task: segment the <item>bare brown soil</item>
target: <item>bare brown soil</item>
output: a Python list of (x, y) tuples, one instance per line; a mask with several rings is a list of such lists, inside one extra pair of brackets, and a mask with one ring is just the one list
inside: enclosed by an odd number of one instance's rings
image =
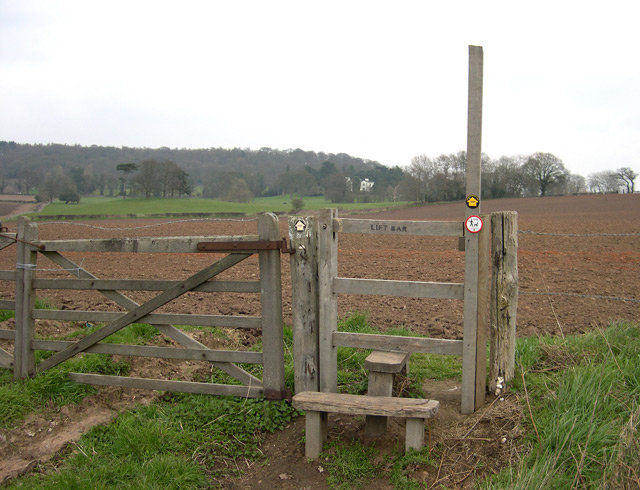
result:
[[(484, 202), (482, 211), (515, 210), (519, 215), (519, 273), (518, 336), (581, 333), (618, 320), (640, 322), (640, 194), (633, 195), (579, 196), (500, 200)], [(474, 478), (494, 472), (518, 459), (521, 430), (519, 405), (514, 396), (493, 402), (469, 418), (459, 415), (459, 397), (446, 395), (457, 387), (430, 383), (424, 388), (444, 404), (431, 429), (432, 444), (438, 442), (437, 467), (412, 469), (413, 475), (435, 489), (440, 483), (451, 488), (471, 488)], [(359, 235), (339, 235), (339, 275), (347, 277), (462, 282), (464, 254), (458, 251), (456, 239)], [(443, 338), (462, 338), (462, 306), (460, 301), (341, 295), (338, 303), (341, 318), (355, 311), (367, 311), (371, 323), (383, 329), (403, 324), (418, 333)], [(304, 419), (298, 419), (289, 429), (268, 438), (262, 448), (267, 462), (250, 465), (243, 478), (220, 482), (226, 488), (324, 488), (326, 472), (321, 463), (306, 463), (301, 438)], [(79, 224), (39, 223), (41, 239), (75, 239), (113, 237), (232, 235), (256, 234), (255, 221), (227, 221), (111, 220)], [(166, 279), (186, 278), (216, 259), (210, 255), (122, 254), (67, 254), (99, 278)], [(191, 293), (167, 305), (162, 311), (244, 315), (259, 315), (259, 296), (250, 294), (225, 294), (213, 296)], [(60, 446), (29, 436), (32, 419), (16, 429), (0, 433), (0, 482), (5, 468), (6, 457), (16, 457), (27, 463), (20, 470), (33, 466), (30, 461), (46, 461)], [(365, 219), (461, 220), (466, 210), (462, 204), (444, 204), (357, 215)], [(59, 308), (85, 310), (118, 310), (114, 304), (97, 293), (79, 294), (67, 291), (46, 291), (47, 299)], [(64, 427), (81, 432), (86, 411), (78, 410), (64, 422), (51, 425), (57, 414), (39, 414), (41, 432), (58, 434)], [(330, 436), (342, 440), (362, 436), (362, 421), (358, 418), (332, 417)], [(112, 400), (148, 394), (112, 389), (86, 402), (105, 407), (112, 413), (123, 407)], [(389, 435), (378, 441), (368, 441), (387, 455), (394, 445), (403, 445), (403, 428), (393, 424)], [(253, 257), (223, 275), (228, 279), (258, 278), (257, 260)], [(285, 322), (291, 323), (291, 296), (288, 258), (283, 256), (283, 301)], [(146, 374), (182, 372), (188, 379), (202, 368), (185, 364), (176, 367), (154, 364)], [(59, 333), (78, 327), (57, 322), (38, 322), (38, 332)], [(0, 270), (15, 268), (15, 250), (11, 247), (0, 252)], [(64, 273), (46, 270), (55, 266), (40, 258), (38, 277), (64, 277)], [(0, 297), (13, 298), (12, 284), (0, 281)], [(255, 332), (242, 332), (236, 340), (241, 344), (251, 344)], [(131, 294), (139, 302), (153, 295), (149, 293)], [(386, 489), (382, 479), (367, 486)], [(282, 236), (286, 236), (286, 220), (282, 218)], [(134, 365), (134, 371), (143, 370), (142, 365)], [(6, 342), (0, 342), (1, 347), (10, 350)]]

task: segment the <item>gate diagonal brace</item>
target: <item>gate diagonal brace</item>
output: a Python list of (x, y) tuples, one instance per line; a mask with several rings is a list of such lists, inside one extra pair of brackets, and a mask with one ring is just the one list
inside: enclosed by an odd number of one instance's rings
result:
[(206, 242), (201, 242), (197, 244), (197, 248), (198, 252), (211, 252), (215, 253), (226, 252), (241, 252), (245, 253), (250, 252), (257, 252), (265, 250), (280, 250), (282, 253), (295, 254), (296, 250), (288, 246), (286, 238), (282, 238), (282, 240), (269, 240), (247, 241)]

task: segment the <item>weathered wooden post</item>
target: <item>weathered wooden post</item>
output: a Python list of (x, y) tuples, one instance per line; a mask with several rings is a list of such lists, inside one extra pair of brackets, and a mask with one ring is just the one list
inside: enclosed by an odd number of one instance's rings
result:
[(35, 331), (35, 323), (31, 312), (35, 306), (35, 291), (32, 286), (37, 260), (37, 250), (30, 244), (38, 239), (37, 225), (33, 224), (25, 217), (20, 217), (18, 221), (16, 251), (16, 267), (15, 332), (14, 363), (14, 375), (16, 379), (26, 378), (35, 375), (35, 360), (34, 351), (31, 346)]
[(333, 334), (337, 328), (337, 296), (333, 289), (333, 278), (337, 276), (338, 244), (338, 235), (333, 228), (333, 222), (337, 217), (337, 209), (322, 209), (318, 221), (318, 285), (320, 302), (319, 307), (319, 368), (320, 376), (319, 387), (321, 392), (337, 392), (337, 349), (333, 343)]
[(476, 370), (475, 377), (476, 381), (475, 392), (475, 409), (478, 410), (485, 402), (487, 386), (487, 347), (489, 327), (489, 308), (490, 286), (490, 275), (489, 271), (491, 239), (490, 219), (490, 215), (481, 215), (481, 218), (485, 224), (478, 235), (478, 286), (477, 299), (478, 303), (476, 341)]
[[(279, 399), (283, 397), (285, 388), (284, 379), (284, 351), (282, 311), (280, 250), (260, 250), (259, 255), (263, 349), (264, 363), (263, 381), (265, 397)], [(279, 239), (279, 218), (270, 212), (259, 217), (258, 224), (258, 231), (260, 240), (274, 241)]]
[[(463, 414), (473, 413), (477, 407), (476, 400), (478, 353), (477, 331), (478, 323), (479, 235), (476, 228), (471, 231), (468, 225), (468, 219), (480, 213), (481, 184), (481, 146), (482, 124), (483, 70), (483, 48), (478, 46), (469, 46), (468, 114), (466, 180), (467, 208), (467, 219), (465, 235), (465, 269), (463, 351), (463, 368), (461, 410)], [(483, 222), (473, 217), (473, 226), (476, 227)]]
[(517, 241), (518, 225), (516, 212), (498, 212), (491, 215), (492, 239), (492, 270), (490, 312), (490, 356), (489, 389), (497, 395), (501, 393), (513, 379), (515, 363), (516, 324), (516, 317), (518, 297), (518, 280), (517, 259), (518, 239)]
[(295, 391), (298, 393), (304, 391), (319, 391), (319, 347), (318, 310), (319, 306), (318, 295), (317, 229), (317, 220), (312, 217), (294, 217), (289, 218), (288, 227), (291, 246), (295, 251), (291, 256), (292, 305)]

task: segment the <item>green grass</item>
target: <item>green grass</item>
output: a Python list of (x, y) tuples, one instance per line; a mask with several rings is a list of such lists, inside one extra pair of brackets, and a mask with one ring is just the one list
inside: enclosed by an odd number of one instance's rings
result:
[[(518, 372), (511, 389), (520, 395), (527, 418), (525, 425), (528, 452), (517, 465), (475, 485), (486, 490), (503, 489), (633, 488), (640, 472), (637, 455), (640, 448), (640, 326), (628, 324), (615, 324), (605, 331), (565, 338), (547, 337), (518, 340), (517, 347)], [(252, 399), (176, 394), (167, 396), (153, 404), (123, 413), (111, 424), (94, 428), (79, 441), (75, 449), (59, 456), (54, 462), (55, 470), (15, 480), (10, 488), (210, 488), (220, 478), (236, 473), (244, 460), (255, 461), (263, 458), (258, 446), (266, 434), (286, 427), (299, 413), (287, 403)], [(320, 464), (326, 469), (329, 488), (366, 488), (368, 484), (381, 480), (398, 489), (425, 488), (411, 476), (428, 467), (437, 468), (438, 462), (429, 448), (406, 454), (400, 448), (382, 458), (375, 446), (359, 441), (339, 440), (326, 446)], [(13, 405), (26, 398), (24, 405), (44, 405), (77, 398), (76, 388), (66, 383), (62, 374), (50, 382), (23, 387), (39, 379), (15, 382), (7, 369), (0, 372), (0, 400), (9, 399), (1, 390), (8, 386), (20, 386), (23, 392), (13, 394)], [(413, 354), (410, 370), (412, 381), (405, 396), (420, 396), (425, 377), (460, 379), (460, 360), (452, 356), (430, 356)], [(339, 391), (363, 393), (366, 388), (366, 373), (362, 366), (368, 351), (344, 348), (338, 352)], [(366, 314), (356, 313), (340, 322), (340, 331), (379, 333), (368, 324)], [(284, 328), (287, 387), (293, 388), (292, 331)], [(156, 333), (152, 327), (141, 325), (122, 335), (131, 340), (153, 337)], [(413, 335), (408, 329), (400, 328), (392, 332), (396, 335)], [(261, 367), (246, 366), (258, 375)], [(13, 416), (0, 412), (2, 421)], [(61, 370), (71, 370), (70, 366), (62, 365)], [(107, 365), (101, 368), (107, 371), (114, 368)], [(533, 417), (527, 417), (530, 405)]]
[[(422, 387), (426, 379), (435, 379), (439, 380), (450, 379), (461, 380), (462, 372), (461, 357), (455, 356), (417, 353), (413, 353), (410, 358), (408, 386), (407, 392), (402, 396), (413, 397), (424, 397)], [(337, 351), (338, 365), (338, 392), (354, 394), (365, 394), (367, 390), (368, 374), (364, 367), (364, 361), (372, 350), (338, 347)], [(381, 331), (369, 325), (366, 313), (356, 312), (338, 322), (338, 331), (355, 333), (381, 334)], [(396, 327), (385, 332), (385, 334), (400, 336), (422, 336), (404, 327)]]
[(516, 376), (514, 386), (528, 401), (533, 415), (528, 421), (530, 452), (517, 466), (506, 470), (484, 483), (483, 489), (510, 489), (637, 488), (640, 466), (637, 456), (640, 445), (640, 328), (634, 324), (615, 324), (606, 330), (563, 339), (548, 337), (518, 341), (517, 357), (520, 372)]
[(374, 464), (373, 460), (377, 452), (374, 447), (369, 447), (363, 446), (360, 440), (356, 439), (347, 444), (334, 443), (329, 445), (328, 451), (322, 455), (328, 460), (326, 464), (328, 471), (327, 483), (330, 488), (341, 490), (349, 490), (353, 488), (360, 488), (365, 485), (366, 481), (372, 478), (380, 468), (380, 464)]
[[(93, 354), (73, 358), (31, 379), (14, 381), (12, 371), (8, 369), (0, 369), (0, 427), (9, 428), (22, 420), (30, 413), (47, 408), (54, 408), (68, 404), (77, 403), (87, 396), (96, 393), (96, 389), (92, 386), (75, 383), (68, 378), (68, 372), (92, 373), (118, 375), (125, 374), (128, 370), (128, 364), (124, 362), (113, 362), (109, 356)], [(42, 360), (42, 354), (39, 350), (36, 354), (36, 361)]]
[[(129, 199), (97, 197), (83, 197), (79, 204), (69, 205), (57, 201), (49, 204), (39, 212), (28, 215), (32, 217), (36, 216), (41, 217), (60, 215), (139, 215), (181, 213), (213, 213), (217, 214), (234, 213), (243, 213), (248, 216), (263, 212), (269, 212), (288, 213), (292, 207), (290, 196), (276, 196), (267, 198), (258, 198), (250, 203), (237, 203), (199, 198), (180, 199), (142, 198), (133, 198)], [(358, 203), (344, 203), (334, 204), (320, 196), (303, 198), (305, 210), (316, 210), (324, 208), (336, 207), (347, 210), (370, 209), (407, 206), (408, 202)]]
[(77, 448), (64, 462), (63, 466), (49, 475), (34, 475), (15, 482), (14, 488), (147, 488), (156, 489), (209, 488), (212, 478), (239, 469), (233, 462), (246, 459), (256, 460), (262, 457), (258, 447), (265, 434), (284, 428), (298, 413), (286, 402), (266, 402), (261, 399), (245, 399), (199, 395), (174, 395), (152, 405), (123, 413), (110, 425), (94, 427), (77, 443)]
[[(154, 327), (148, 324), (141, 324), (135, 323), (127, 326), (105, 338), (101, 343), (118, 344), (143, 345), (148, 341), (159, 335), (159, 331)], [(100, 329), (103, 325), (93, 325), (89, 324), (84, 328), (78, 329), (57, 339), (62, 340), (77, 340), (87, 336)]]
[(5, 321), (7, 320), (15, 317), (15, 311), (13, 310), (0, 310), (0, 322)]

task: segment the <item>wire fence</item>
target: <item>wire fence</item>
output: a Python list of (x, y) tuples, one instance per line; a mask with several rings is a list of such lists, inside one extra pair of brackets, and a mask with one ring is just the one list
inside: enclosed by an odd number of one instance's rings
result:
[[(585, 299), (596, 299), (612, 301), (618, 301), (636, 303), (640, 303), (640, 299), (621, 297), (617, 296), (597, 295), (590, 295), (578, 293), (558, 292), (554, 292), (548, 291), (544, 292), (534, 291), (524, 291), (520, 290), (518, 294), (525, 295), (554, 296), (575, 297)], [(530, 230), (518, 230), (519, 234), (560, 237), (627, 237), (640, 236), (640, 233), (589, 233), (585, 234), (563, 233), (538, 232)]]
[(619, 237), (640, 236), (640, 233), (620, 233), (618, 234), (604, 233), (575, 234), (561, 233), (537, 232), (529, 230), (520, 230), (518, 234), (526, 234), (546, 236), (569, 237), (603, 237), (608, 236), (615, 237)]
[(551, 292), (528, 291), (524, 291), (520, 290), (518, 294), (525, 295), (554, 296), (558, 296), (575, 297), (586, 299), (596, 299), (629, 302), (640, 303), (640, 299), (627, 298), (614, 296), (594, 295), (589, 295), (577, 293)]

